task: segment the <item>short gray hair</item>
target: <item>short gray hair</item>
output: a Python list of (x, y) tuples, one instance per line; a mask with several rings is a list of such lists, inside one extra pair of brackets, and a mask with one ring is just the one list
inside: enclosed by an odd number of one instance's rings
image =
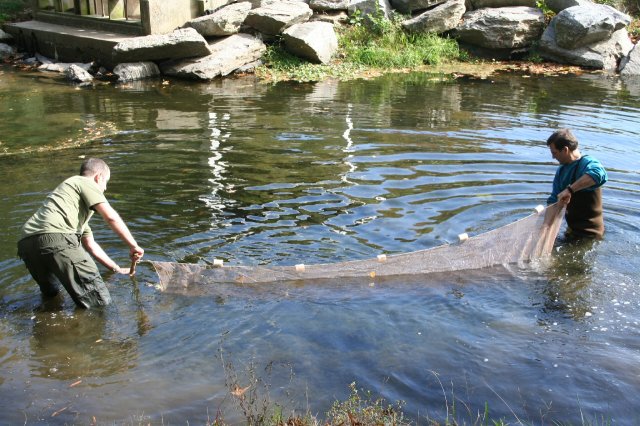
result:
[(97, 158), (87, 158), (82, 164), (80, 170), (80, 176), (93, 176), (102, 173), (108, 173), (110, 169), (106, 162), (101, 159)]

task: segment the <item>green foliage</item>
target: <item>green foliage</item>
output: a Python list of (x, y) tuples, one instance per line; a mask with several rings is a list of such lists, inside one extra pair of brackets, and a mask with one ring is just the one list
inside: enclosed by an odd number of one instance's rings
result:
[(365, 66), (386, 69), (393, 68), (416, 67), (424, 64), (435, 65), (445, 60), (457, 59), (460, 55), (457, 42), (453, 40), (439, 37), (437, 35), (428, 33), (416, 34), (407, 33), (401, 25), (403, 17), (397, 14), (392, 15), (390, 19), (386, 18), (382, 12), (379, 10), (363, 19), (357, 19), (356, 24), (342, 32), (340, 39), (340, 47), (346, 61)]
[(25, 0), (0, 0), (0, 23), (1, 23), (13, 20), (15, 16), (23, 12), (27, 8), (28, 2)]
[(409, 425), (411, 422), (403, 418), (402, 409), (404, 402), (399, 401), (394, 405), (387, 404), (385, 400), (381, 398), (374, 399), (370, 391), (358, 390), (355, 383), (350, 383), (350, 396), (344, 401), (336, 401), (328, 413), (325, 423), (331, 425), (396, 425), (394, 426)]
[(536, 2), (536, 6), (540, 9), (541, 9), (543, 13), (547, 19), (548, 21), (555, 13), (547, 5), (545, 0), (537, 0)]
[(279, 42), (269, 47), (264, 57), (266, 65), (257, 70), (258, 76), (275, 80), (290, 79), (298, 81), (316, 81), (328, 77), (334, 77), (344, 79), (351, 78), (366, 69), (377, 69), (382, 70), (419, 67), (423, 65), (436, 65), (445, 61), (459, 59), (462, 55), (455, 40), (440, 37), (429, 33), (415, 34), (406, 32), (401, 25), (403, 17), (395, 13), (388, 19), (379, 9), (374, 13), (365, 16), (357, 10), (350, 18), (350, 25), (338, 32), (339, 48), (337, 59), (327, 65), (311, 64), (287, 53)]
[(354, 77), (358, 72), (362, 71), (362, 67), (346, 62), (341, 62), (328, 65), (310, 63), (287, 52), (279, 42), (268, 47), (263, 59), (267, 65), (259, 68), (256, 73), (259, 77), (268, 78), (275, 82), (282, 80), (290, 79), (301, 82), (318, 81), (330, 77), (345, 79)]

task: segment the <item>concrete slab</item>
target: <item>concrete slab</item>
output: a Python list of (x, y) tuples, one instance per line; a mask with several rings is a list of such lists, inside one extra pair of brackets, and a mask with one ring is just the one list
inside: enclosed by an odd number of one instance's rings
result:
[(27, 21), (8, 24), (4, 27), (5, 31), (13, 36), (16, 44), (19, 48), (33, 54), (38, 53), (61, 62), (88, 62), (95, 61), (108, 68), (113, 68), (116, 64), (113, 59), (113, 48), (117, 43), (137, 36), (105, 31), (78, 28), (39, 21)]

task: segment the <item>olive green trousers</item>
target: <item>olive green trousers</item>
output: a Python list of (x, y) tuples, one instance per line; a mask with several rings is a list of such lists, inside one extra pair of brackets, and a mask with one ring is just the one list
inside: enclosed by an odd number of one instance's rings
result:
[(22, 239), (18, 243), (18, 255), (24, 262), (31, 275), (39, 286), (42, 293), (46, 298), (58, 295), (60, 283), (78, 306), (86, 308), (108, 305), (111, 301), (110, 293), (100, 275), (97, 265), (86, 250), (82, 247), (79, 235), (50, 233), (33, 235)]

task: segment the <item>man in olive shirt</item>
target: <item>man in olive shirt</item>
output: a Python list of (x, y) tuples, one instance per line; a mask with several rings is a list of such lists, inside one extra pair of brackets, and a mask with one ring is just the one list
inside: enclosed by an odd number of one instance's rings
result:
[(98, 212), (112, 229), (130, 248), (129, 253), (133, 262), (143, 257), (144, 251), (136, 242), (126, 225), (118, 214), (110, 205), (104, 195), (110, 176), (110, 169), (102, 159), (90, 158), (82, 163), (79, 176), (70, 177), (60, 184), (45, 200), (43, 204), (23, 226), (21, 238), (18, 244), (18, 254), (23, 261), (45, 297), (52, 297), (59, 293), (60, 282), (78, 306), (86, 308), (107, 305), (111, 300), (109, 292), (91, 255), (106, 267), (116, 273), (129, 274), (129, 268), (121, 268), (109, 257), (95, 240), (88, 223), (94, 212)]

